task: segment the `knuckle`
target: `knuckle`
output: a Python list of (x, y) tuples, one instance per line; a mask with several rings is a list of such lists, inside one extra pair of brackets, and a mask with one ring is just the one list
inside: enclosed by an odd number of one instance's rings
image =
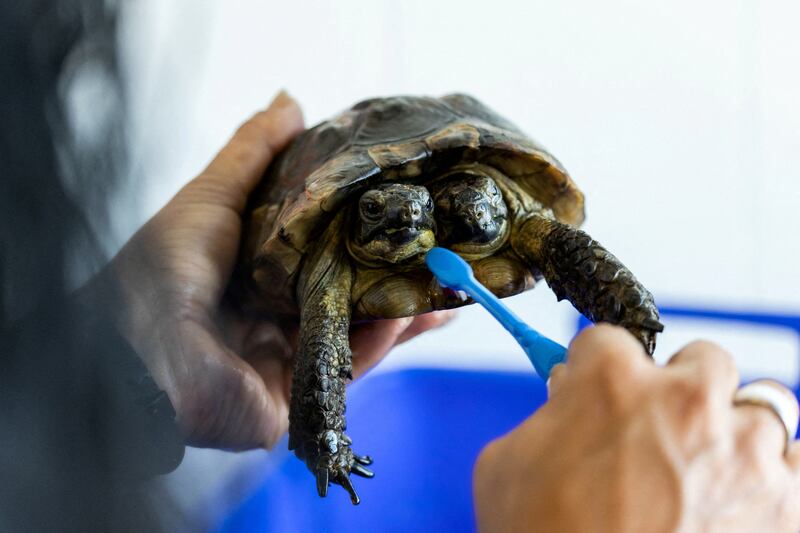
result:
[(267, 115), (266, 111), (259, 111), (238, 126), (234, 135), (234, 139), (245, 137), (249, 137), (260, 132), (262, 128), (261, 123)]
[(473, 472), (473, 476), (476, 483), (485, 481), (489, 475), (497, 471), (497, 467), (500, 461), (501, 453), (501, 446), (500, 439), (495, 439), (487, 444), (480, 452), (476, 461)]
[(730, 409), (730, 401), (722, 401), (715, 395), (713, 390), (693, 376), (671, 376), (664, 390), (665, 394), (665, 399), (668, 403), (671, 411), (677, 418), (681, 427), (693, 428), (690, 432), (694, 437), (704, 442), (711, 442), (721, 438), (725, 431), (725, 409)]
[(674, 397), (682, 399), (685, 404), (690, 407), (691, 412), (698, 413), (711, 411), (713, 405), (711, 389), (707, 380), (701, 375), (698, 374), (690, 376), (678, 376), (671, 381), (670, 388), (670, 394)]
[(502, 455), (500, 450), (501, 446), (498, 439), (490, 442), (480, 453), (475, 463), (472, 474), (472, 482), (474, 491), (476, 495), (480, 500), (485, 501), (491, 499), (499, 482), (502, 478), (504, 469), (501, 459)]
[(568, 372), (567, 368), (563, 363), (559, 363), (552, 368), (550, 373), (550, 377), (548, 382), (548, 386), (551, 396), (563, 387), (567, 379)]
[(642, 391), (647, 387), (643, 387), (642, 376), (633, 364), (609, 364), (597, 367), (596, 372), (590, 376), (589, 386), (597, 391), (597, 397), (610, 411), (620, 413), (629, 410), (641, 396)]
[(764, 437), (763, 429), (759, 429), (761, 422), (757, 422), (746, 430), (741, 432), (738, 437), (736, 443), (737, 452), (750, 463), (753, 468), (757, 467), (762, 464), (764, 460), (768, 458), (773, 459), (777, 458), (774, 453), (773, 447), (766, 444), (769, 444)]
[(759, 441), (763, 441), (768, 435), (775, 435), (783, 439), (786, 433), (777, 415), (766, 408), (762, 407), (752, 407), (753, 414), (749, 424), (749, 433)]
[(688, 354), (693, 354), (697, 357), (702, 357), (706, 367), (707, 367), (717, 374), (731, 374), (738, 373), (734, 359), (730, 353), (719, 345), (710, 341), (704, 340), (697, 340), (687, 345), (682, 351)]
[(684, 349), (687, 350), (692, 350), (700, 352), (715, 351), (724, 351), (719, 345), (713, 342), (706, 339), (697, 339), (687, 344)]
[(233, 139), (242, 141), (246, 145), (258, 142), (262, 148), (270, 148), (270, 139), (274, 136), (274, 132), (277, 126), (274, 115), (268, 110), (263, 110), (256, 113), (238, 127), (234, 135)]
[(404, 318), (390, 319), (388, 322), (389, 327), (387, 333), (390, 338), (397, 338), (403, 333), (411, 327), (414, 322), (414, 317), (402, 317)]
[(778, 462), (789, 458), (785, 448), (786, 444), (786, 432), (778, 416), (765, 407), (752, 405), (739, 405), (734, 410), (738, 420), (736, 435), (736, 448), (740, 455), (754, 465), (761, 465), (765, 467), (774, 467)]
[(634, 378), (638, 371), (638, 360), (639, 354), (632, 354), (622, 349), (616, 345), (608, 343), (598, 345), (596, 353), (588, 359), (587, 363), (591, 370), (601, 382), (610, 384)]
[(180, 200), (190, 204), (204, 204), (238, 208), (246, 203), (247, 195), (237, 184), (234, 180), (229, 179), (225, 176), (207, 172), (186, 185), (179, 195)]
[(211, 398), (205, 387), (199, 387), (192, 390), (192, 393), (183, 398), (178, 407), (178, 414), (181, 424), (190, 435), (205, 435), (208, 418), (208, 403)]
[(218, 372), (215, 372), (200, 384), (195, 384), (185, 390), (185, 400), (181, 404), (180, 417), (183, 425), (193, 434), (200, 434), (207, 438), (218, 434), (225, 424), (225, 417), (219, 414), (229, 413), (232, 407), (244, 404), (249, 386), (246, 373), (230, 369), (222, 369)]
[(612, 365), (626, 366), (633, 365), (643, 358), (643, 351), (637, 341), (625, 330), (619, 327), (605, 324), (600, 324), (582, 332), (573, 342), (570, 348), (570, 357), (590, 366), (601, 367)]
[(574, 370), (576, 380), (597, 390), (601, 397), (605, 398), (611, 408), (624, 408), (632, 398), (637, 397), (643, 369), (647, 368), (643, 363), (645, 356), (637, 341), (626, 331), (618, 327), (601, 324), (582, 333), (571, 346), (567, 364), (567, 370)]
[(621, 382), (627, 382), (634, 377), (634, 365), (629, 361), (614, 354), (609, 355), (597, 358), (593, 365), (593, 373), (595, 381), (605, 389), (612, 390), (616, 389)]
[(689, 382), (695, 387), (709, 389), (726, 384), (733, 386), (739, 382), (739, 374), (734, 360), (731, 354), (718, 345), (707, 341), (694, 341), (686, 346), (675, 355), (669, 365), (685, 370), (679, 373), (685, 375), (690, 372)]
[(759, 440), (755, 431), (751, 430), (741, 432), (737, 440), (736, 447), (737, 451), (744, 457), (751, 458), (755, 456), (759, 447)]
[(697, 376), (696, 380), (690, 380), (689, 382), (687, 398), (691, 403), (704, 411), (712, 411), (716, 404), (714, 395), (710, 386), (711, 380), (706, 378), (705, 376)]

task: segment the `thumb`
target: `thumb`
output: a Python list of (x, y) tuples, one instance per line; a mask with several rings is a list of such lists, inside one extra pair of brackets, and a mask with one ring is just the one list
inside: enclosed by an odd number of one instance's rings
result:
[(261, 447), (278, 439), (285, 427), (286, 410), (269, 392), (265, 383), (255, 369), (227, 347), (216, 331), (197, 321), (189, 320), (176, 327), (176, 335), (171, 352), (170, 362), (164, 387), (173, 403), (180, 423), (191, 445), (239, 450)]
[(256, 114), (240, 126), (229, 142), (194, 181), (204, 185), (222, 185), (213, 189), (230, 191), (230, 204), (239, 214), (244, 209), (248, 195), (259, 182), (271, 161), (304, 127), (302, 112), (297, 102), (282, 89), (266, 109)]

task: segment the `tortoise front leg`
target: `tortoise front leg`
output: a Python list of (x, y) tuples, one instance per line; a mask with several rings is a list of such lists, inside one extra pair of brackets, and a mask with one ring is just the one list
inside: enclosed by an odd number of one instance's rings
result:
[(350, 479), (351, 472), (369, 478), (374, 474), (365, 467), (371, 460), (353, 453), (350, 446), (352, 441), (345, 433), (345, 399), (346, 379), (352, 379), (352, 363), (349, 342), (352, 272), (349, 263), (330, 247), (310, 259), (301, 276), (299, 291), (301, 314), (299, 351), (296, 358), (292, 385), (289, 421), (289, 446), (316, 476), (318, 493), (323, 497), (327, 495), (329, 483), (339, 484), (347, 490), (354, 505), (360, 502)]
[(639, 339), (649, 354), (654, 352), (656, 341), (656, 333), (663, 330), (652, 295), (619, 260), (584, 232), (566, 224), (539, 216), (535, 216), (524, 221), (512, 237), (512, 245), (519, 255), (540, 271), (559, 300), (566, 298), (582, 313), (593, 322), (607, 322), (623, 326)]

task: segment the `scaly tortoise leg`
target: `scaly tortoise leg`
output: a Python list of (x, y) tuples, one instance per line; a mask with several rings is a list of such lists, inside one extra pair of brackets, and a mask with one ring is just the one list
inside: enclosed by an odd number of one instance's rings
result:
[(345, 433), (345, 397), (346, 379), (352, 379), (352, 365), (349, 338), (352, 272), (349, 264), (336, 249), (336, 241), (332, 238), (330, 245), (313, 255), (301, 275), (298, 293), (301, 309), (300, 340), (293, 376), (289, 422), (289, 446), (316, 476), (318, 494), (326, 497), (329, 483), (339, 484), (347, 490), (353, 504), (358, 504), (359, 500), (350, 478), (351, 473), (370, 478), (374, 474), (364, 466), (371, 463), (371, 459), (354, 454), (351, 448), (352, 441)]
[(582, 313), (593, 322), (607, 322), (625, 327), (641, 342), (651, 356), (655, 348), (657, 332), (664, 331), (652, 295), (619, 260), (584, 232), (566, 224), (540, 216), (534, 216), (524, 221), (512, 237), (512, 246), (519, 255), (539, 270), (559, 300), (566, 298)]

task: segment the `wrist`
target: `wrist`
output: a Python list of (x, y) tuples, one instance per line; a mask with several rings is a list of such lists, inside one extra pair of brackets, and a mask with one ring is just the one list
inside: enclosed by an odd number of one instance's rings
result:
[(81, 339), (81, 350), (94, 360), (96, 375), (103, 377), (100, 383), (110, 400), (108, 405), (111, 442), (108, 449), (110, 460), (120, 467), (120, 476), (136, 478), (144, 478), (171, 471), (181, 462), (184, 452), (184, 438), (177, 423), (175, 410), (169, 396), (162, 386), (154, 380), (151, 370), (122, 329), (123, 292), (117, 279), (112, 275), (107, 267), (73, 295), (70, 306), (74, 316), (72, 327)]
[[(172, 387), (163, 357), (158, 355), (164, 351), (159, 345), (166, 340), (163, 332), (165, 328), (163, 308), (165, 304), (159, 300), (159, 290), (143, 255), (132, 249), (136, 244), (134, 238), (95, 276), (79, 291), (79, 297), (82, 301), (90, 302), (105, 313), (107, 319), (127, 342), (145, 366), (157, 385), (169, 394)], [(173, 405), (176, 400), (170, 395)]]

